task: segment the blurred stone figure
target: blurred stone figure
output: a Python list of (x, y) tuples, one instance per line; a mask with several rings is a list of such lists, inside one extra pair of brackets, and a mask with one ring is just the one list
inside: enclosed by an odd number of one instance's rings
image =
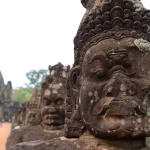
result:
[(12, 122), (12, 118), (16, 115), (18, 111), (22, 106), (23, 105), (19, 102), (13, 101), (12, 98), (12, 85), (11, 81), (8, 81), (6, 85), (5, 85), (3, 77), (1, 71), (0, 73), (0, 117), (3, 121), (4, 122)]
[(22, 107), (13, 118), (12, 123), (12, 129), (15, 128), (21, 128), (19, 127), (25, 125), (25, 121), (26, 109), (26, 103), (24, 103)]
[(70, 66), (64, 66), (60, 63), (56, 64), (58, 65), (53, 66), (49, 66), (50, 74), (50, 76), (47, 76), (45, 81), (42, 86), (42, 91), (41, 104), (40, 102), (41, 108), (42, 122), (41, 124), (44, 130), (56, 130), (63, 129), (64, 125), (65, 115), (65, 104), (67, 95), (66, 94), (66, 90), (65, 86), (66, 82), (67, 74), (70, 68)]
[(40, 99), (41, 95), (41, 91), (36, 88), (31, 91), (31, 97), (29, 101), (29, 102), (24, 103), (23, 107), (20, 109), (14, 118), (12, 124), (12, 129), (15, 128), (20, 128), (20, 127), (29, 123), (32, 124), (39, 124), (41, 120), (39, 106)]
[(0, 116), (4, 121), (5, 122), (11, 122), (12, 120), (13, 112), (11, 108), (13, 107), (12, 94), (12, 85), (10, 81), (9, 80), (5, 86), (4, 82), (3, 77), (0, 71)]
[(24, 124), (29, 124), (36, 125), (40, 123), (41, 121), (41, 117), (40, 113), (39, 104), (41, 96), (41, 91), (36, 88), (32, 90), (31, 93), (31, 97), (29, 101), (30, 102), (27, 102), (26, 106), (26, 110)]
[[(31, 91), (31, 97), (28, 103), (27, 101), (24, 105), (19, 111), (15, 117), (12, 123), (12, 130), (7, 140), (6, 147), (10, 147), (13, 142), (16, 142), (16, 140), (21, 140), (17, 138), (14, 138), (16, 134), (18, 137), (19, 135), (22, 136), (19, 133), (21, 129), (22, 132), (22, 129), (25, 125), (30, 124), (31, 126), (34, 125), (40, 124), (41, 120), (41, 115), (39, 107), (39, 104), (41, 95), (41, 91), (36, 88)], [(28, 126), (27, 127), (28, 129)]]
[(36, 141), (14, 146), (11, 150), (17, 150), (21, 149), (26, 150), (71, 150), (69, 149), (78, 150), (149, 150), (150, 147), (146, 145), (146, 137), (150, 137), (150, 67), (149, 63), (150, 57), (150, 12), (144, 8), (139, 0), (81, 0), (82, 4), (87, 10), (80, 25), (74, 41), (75, 48), (74, 49), (75, 61), (72, 69), (70, 70), (68, 78), (67, 109), (65, 121), (65, 135), (67, 138), (63, 137), (52, 139), (48, 141)]
[[(34, 125), (30, 124), (23, 126), (17, 130), (13, 130), (11, 134), (8, 139), (6, 146), (7, 150), (12, 146), (18, 143), (36, 140), (47, 140), (52, 138), (59, 137), (64, 135), (64, 131), (65, 113), (65, 106), (67, 95), (66, 93), (67, 91), (65, 87), (66, 83), (67, 75), (70, 68), (70, 66), (64, 66), (60, 63), (59, 63), (53, 66), (49, 66), (50, 73), (51, 74), (46, 77), (45, 81), (42, 85), (41, 96), (40, 103), (39, 101), (41, 116), (41, 121), (38, 125)], [(31, 113), (31, 109), (26, 113), (26, 117), (25, 122), (26, 122), (30, 123), (30, 119), (33, 121), (32, 119), (35, 114)]]

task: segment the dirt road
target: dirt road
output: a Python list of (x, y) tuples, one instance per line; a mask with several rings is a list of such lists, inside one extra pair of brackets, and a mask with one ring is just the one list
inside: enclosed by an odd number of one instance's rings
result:
[(6, 150), (5, 145), (7, 140), (7, 136), (8, 137), (11, 130), (11, 123), (4, 123), (3, 123), (1, 128), (0, 126), (0, 150)]

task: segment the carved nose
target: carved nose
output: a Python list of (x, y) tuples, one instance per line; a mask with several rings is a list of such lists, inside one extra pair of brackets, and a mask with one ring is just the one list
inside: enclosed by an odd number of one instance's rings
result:
[(57, 111), (55, 107), (50, 107), (48, 111), (50, 113), (56, 113)]
[(117, 90), (112, 86), (108, 87), (108, 89), (106, 91), (106, 96), (109, 97), (115, 97), (117, 92)]
[(122, 83), (120, 86), (120, 91), (124, 92), (128, 91), (126, 90), (128, 89), (126, 84)]

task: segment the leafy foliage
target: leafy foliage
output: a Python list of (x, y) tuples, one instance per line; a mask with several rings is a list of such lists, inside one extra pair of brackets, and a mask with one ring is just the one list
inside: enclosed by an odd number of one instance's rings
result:
[(34, 88), (38, 88), (40, 89), (43, 82), (44, 82), (45, 78), (48, 74), (48, 71), (43, 69), (38, 70), (40, 71), (32, 70), (31, 71), (26, 73), (26, 76), (29, 81), (30, 82), (25, 84), (26, 86), (26, 88), (21, 87), (14, 89), (13, 90), (12, 99), (15, 101), (25, 102), (29, 101), (29, 100), (31, 96), (31, 90)]
[(25, 102), (29, 101), (29, 100), (31, 96), (31, 93), (30, 95), (32, 88), (26, 88), (20, 87), (18, 88), (13, 90), (12, 99), (15, 101)]
[(48, 71), (43, 69), (38, 70), (40, 71), (32, 70), (31, 71), (26, 73), (26, 76), (29, 81), (29, 85), (28, 83), (26, 83), (26, 87), (41, 87), (41, 85), (44, 81), (46, 76), (48, 75)]

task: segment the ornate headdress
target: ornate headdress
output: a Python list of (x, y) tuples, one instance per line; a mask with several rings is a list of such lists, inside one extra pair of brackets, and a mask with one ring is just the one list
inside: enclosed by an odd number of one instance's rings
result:
[(101, 40), (112, 37), (113, 38), (118, 39), (126, 37), (130, 37), (142, 38), (148, 41), (150, 41), (150, 11), (146, 10), (143, 6), (139, 0), (105, 0), (101, 1), (98, 5), (94, 7), (94, 1), (96, 0), (81, 0), (82, 4), (88, 9), (80, 25), (76, 36), (74, 39), (74, 43), (75, 47), (74, 46), (75, 56), (75, 64), (73, 65), (77, 65), (82, 61), (85, 52), (90, 46), (95, 44)]
[[(78, 105), (78, 101), (77, 92), (73, 85), (78, 84), (79, 74), (79, 69), (78, 69), (81, 65), (85, 54), (88, 49), (93, 45), (95, 45), (102, 40), (110, 38), (119, 39), (126, 38), (124, 37), (129, 37), (142, 38), (142, 39), (150, 42), (150, 11), (146, 10), (141, 3), (140, 0), (84, 0), (80, 1), (87, 10), (82, 20), (76, 35), (74, 39), (74, 56), (75, 61), (72, 69), (69, 73), (68, 84), (67, 83), (68, 89), (68, 97), (67, 101), (68, 105), (66, 114), (65, 137), (79, 137), (82, 133), (84, 126), (80, 117)], [(73, 70), (77, 70), (76, 72), (72, 74)]]

